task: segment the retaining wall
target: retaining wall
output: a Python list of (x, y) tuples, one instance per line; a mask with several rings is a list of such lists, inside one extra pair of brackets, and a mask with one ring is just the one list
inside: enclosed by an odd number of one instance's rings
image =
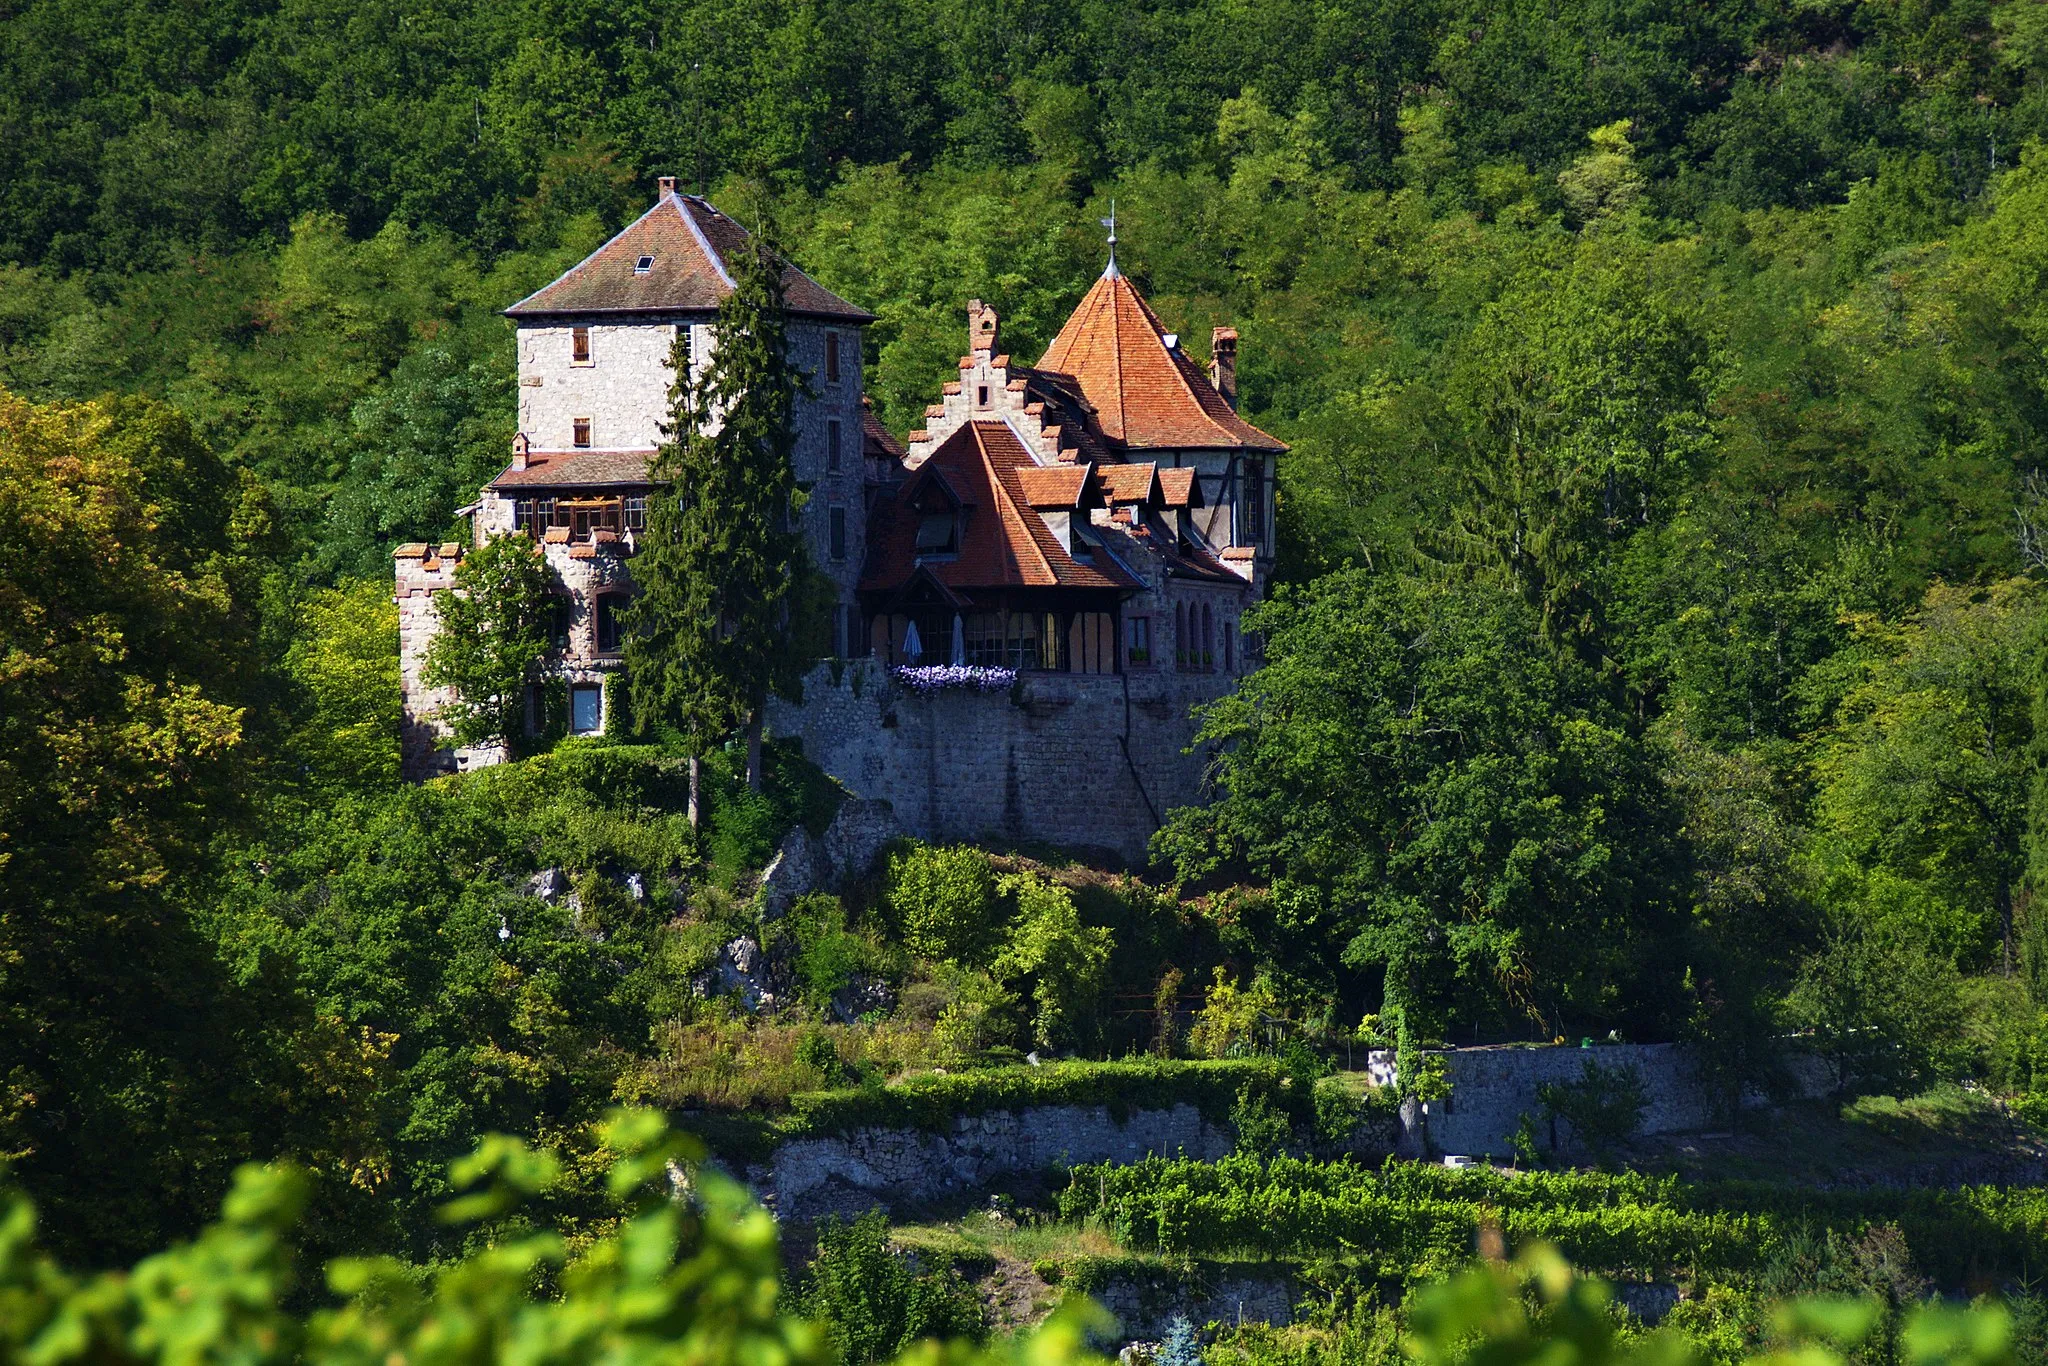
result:
[(773, 734), (800, 738), (806, 756), (861, 797), (887, 801), (907, 831), (927, 841), (1041, 841), (1065, 847), (1107, 849), (1134, 865), (1144, 863), (1151, 836), (1167, 811), (1200, 801), (1205, 755), (1187, 753), (1196, 729), (1190, 710), (1235, 685), (1228, 675), (1135, 670), (1123, 675), (1026, 674), (1011, 692), (984, 693), (958, 689), (922, 694), (902, 689), (878, 661), (861, 660), (817, 669), (806, 679), (803, 705), (771, 704), (768, 720)]
[(812, 1218), (833, 1213), (853, 1213), (879, 1205), (910, 1204), (977, 1189), (1002, 1179), (1076, 1163), (1134, 1162), (1150, 1155), (1217, 1160), (1234, 1150), (1234, 1135), (1227, 1127), (1211, 1124), (1193, 1105), (1177, 1104), (1166, 1110), (1133, 1110), (1119, 1123), (1105, 1106), (1047, 1106), (955, 1117), (943, 1132), (868, 1127), (836, 1137), (794, 1140), (779, 1147), (769, 1162), (749, 1168), (749, 1182), (782, 1218)]
[[(1619, 1045), (1593, 1047), (1502, 1047), (1441, 1051), (1450, 1084), (1450, 1097), (1429, 1104), (1426, 1116), (1417, 1102), (1403, 1103), (1401, 1154), (1420, 1156), (1425, 1121), (1429, 1145), (1444, 1153), (1508, 1157), (1513, 1151), (1513, 1136), (1523, 1114), (1538, 1118), (1543, 1108), (1538, 1092), (1543, 1085), (1579, 1082), (1589, 1060), (1606, 1069), (1632, 1069), (1643, 1084), (1646, 1103), (1640, 1133), (1652, 1135), (1723, 1128), (1730, 1119), (1701, 1077), (1697, 1052), (1687, 1044)], [(1763, 1108), (1777, 1099), (1810, 1099), (1826, 1094), (1831, 1084), (1824, 1063), (1809, 1054), (1787, 1051), (1775, 1097), (1763, 1086), (1750, 1087), (1743, 1099), (1744, 1108)], [(1391, 1056), (1383, 1051), (1373, 1054), (1371, 1066), (1391, 1078)], [(1557, 1139), (1569, 1144), (1572, 1136), (1560, 1122)], [(1547, 1146), (1553, 1141), (1547, 1129), (1540, 1136)]]

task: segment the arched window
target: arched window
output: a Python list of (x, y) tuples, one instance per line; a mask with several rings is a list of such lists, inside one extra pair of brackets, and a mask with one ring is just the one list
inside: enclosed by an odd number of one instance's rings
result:
[(1223, 624), (1222, 644), (1223, 664), (1225, 673), (1234, 673), (1235, 668), (1232, 624), (1227, 618)]
[(1175, 607), (1175, 638), (1174, 643), (1177, 667), (1184, 670), (1189, 667), (1190, 644), (1188, 636), (1187, 612), (1185, 604), (1176, 602)]
[(1210, 604), (1204, 603), (1201, 609), (1201, 642), (1202, 654), (1201, 667), (1204, 672), (1214, 671), (1214, 644), (1213, 613)]

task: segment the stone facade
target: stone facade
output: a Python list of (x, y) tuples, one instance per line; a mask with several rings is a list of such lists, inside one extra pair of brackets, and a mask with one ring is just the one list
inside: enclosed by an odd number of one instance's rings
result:
[(906, 830), (932, 841), (1033, 841), (1110, 851), (1128, 862), (1142, 863), (1152, 834), (1168, 809), (1201, 801), (1205, 757), (1187, 752), (1192, 738), (1191, 708), (1227, 692), (1235, 680), (1220, 674), (1129, 671), (1114, 675), (1024, 674), (1012, 691), (994, 693), (949, 689), (922, 694), (902, 687), (873, 659), (816, 669), (806, 681), (803, 706), (771, 705), (770, 729), (801, 740), (806, 756), (865, 797), (887, 801)]
[[(771, 704), (769, 732), (801, 740), (807, 756), (904, 832), (932, 840), (987, 838), (1106, 850), (1135, 863), (1169, 809), (1201, 800), (1205, 759), (1191, 752), (1194, 707), (1224, 694), (1252, 664), (1238, 624), (1259, 595), (1264, 540), (1240, 535), (1249, 496), (1258, 526), (1271, 527), (1269, 483), (1245, 490), (1234, 471), (1280, 447), (1223, 406), (1235, 383), (1219, 370), (1212, 389), (1113, 267), (1090, 299), (1110, 299), (1140, 331), (1111, 333), (1152, 369), (1105, 427), (1092, 375), (1033, 370), (1000, 353), (996, 312), (976, 302), (969, 314), (969, 351), (908, 450), (866, 431), (861, 330), (872, 318), (789, 269), (789, 356), (810, 380), (796, 407), (795, 469), (813, 561), (834, 584), (833, 659), (812, 671), (801, 705)], [(570, 689), (572, 730), (604, 730), (603, 680), (618, 667), (616, 620), (632, 590), (630, 567), (653, 489), (648, 468), (667, 413), (673, 343), (687, 327), (693, 365), (709, 363), (718, 300), (732, 285), (725, 262), (746, 240), (737, 224), (665, 181), (654, 209), (572, 270), (507, 311), (516, 326), (519, 428), (509, 462), (471, 509), (474, 544), (514, 533), (537, 538), (564, 604), (556, 649), (529, 700), (529, 725), (539, 730), (556, 689)], [(904, 584), (870, 577), (884, 547), (879, 508), (907, 489), (938, 442), (969, 424), (997, 424), (1018, 444), (981, 511), (962, 513), (963, 539), (1001, 525), (1012, 538), (998, 556), (1042, 562), (999, 606), (1002, 623), (1029, 622), (1032, 654), (1008, 692), (906, 692), (891, 665), (950, 663), (951, 642), (980, 629), (964, 600), (993, 590), (977, 582), (925, 624), (923, 654), (906, 648), (914, 613), (940, 610), (903, 596)], [(463, 547), (408, 546), (397, 555), (407, 775), (418, 779), (502, 760), (496, 749), (455, 750), (437, 713), (450, 699), (422, 686), (420, 670)], [(1166, 382), (1184, 424), (1166, 442), (1123, 435), (1145, 404), (1159, 402)], [(943, 573), (920, 546), (906, 575)]]
[[(522, 326), (517, 331), (518, 388), (518, 429), (540, 450), (568, 450), (574, 446), (576, 418), (590, 420), (589, 444), (600, 449), (654, 449), (660, 442), (658, 424), (666, 417), (672, 345), (678, 326), (691, 326), (693, 356), (705, 357), (711, 333), (706, 318), (610, 324)], [(588, 359), (576, 361), (573, 348), (579, 331), (587, 339)]]

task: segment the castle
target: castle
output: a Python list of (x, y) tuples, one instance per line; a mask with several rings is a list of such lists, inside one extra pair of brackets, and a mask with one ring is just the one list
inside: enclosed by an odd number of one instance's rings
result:
[[(934, 841), (988, 837), (1108, 849), (1136, 861), (1167, 810), (1200, 799), (1203, 757), (1191, 753), (1191, 707), (1224, 694), (1253, 662), (1239, 623), (1270, 569), (1274, 460), (1285, 447), (1236, 413), (1236, 332), (1217, 327), (1205, 373), (1116, 267), (1112, 234), (1110, 263), (1035, 366), (1002, 353), (997, 312), (977, 301), (968, 304), (968, 351), (920, 428), (898, 443), (862, 397), (862, 337), (873, 316), (785, 266), (789, 356), (812, 380), (797, 406), (796, 478), (809, 494), (802, 516), (813, 559), (834, 585), (833, 654), (808, 676), (801, 704), (772, 703), (767, 724), (858, 795), (888, 800), (905, 829)], [(566, 694), (569, 733), (604, 731), (608, 678), (620, 665), (622, 610), (633, 591), (630, 564), (653, 491), (648, 468), (668, 409), (671, 346), (682, 332), (693, 367), (706, 363), (717, 307), (733, 286), (727, 262), (748, 240), (741, 226), (664, 177), (653, 208), (563, 276), (506, 310), (518, 332), (518, 427), (508, 464), (468, 509), (474, 541), (516, 533), (538, 540), (560, 596), (548, 674)], [(499, 760), (497, 751), (453, 748), (435, 714), (448, 699), (421, 684), (420, 671), (464, 545), (405, 544), (395, 552), (407, 775), (416, 779)], [(529, 689), (528, 726), (546, 726), (544, 682)]]

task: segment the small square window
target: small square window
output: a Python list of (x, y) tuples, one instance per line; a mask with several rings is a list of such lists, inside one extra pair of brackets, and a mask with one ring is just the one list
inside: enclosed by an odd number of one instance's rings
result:
[(624, 528), (637, 531), (646, 529), (647, 495), (625, 495), (622, 500), (622, 519)]
[(827, 468), (831, 471), (841, 470), (842, 458), (842, 423), (836, 419), (830, 419), (827, 424)]
[(637, 260), (634, 268), (636, 275), (645, 275), (649, 273), (654, 265), (655, 257), (651, 255), (640, 255)]
[(827, 332), (825, 336), (825, 375), (827, 382), (837, 383), (841, 376), (840, 335), (835, 332)]
[(602, 728), (602, 715), (603, 707), (601, 687), (590, 685), (575, 685), (570, 690), (570, 731), (578, 736), (598, 733)]
[(832, 506), (829, 510), (829, 541), (830, 555), (833, 560), (844, 560), (848, 552), (847, 517), (846, 509), (842, 506)]
[(571, 329), (572, 353), (572, 364), (590, 364), (592, 359), (590, 329), (585, 327)]
[(589, 448), (592, 444), (592, 420), (588, 417), (572, 418), (572, 445), (578, 448)]

